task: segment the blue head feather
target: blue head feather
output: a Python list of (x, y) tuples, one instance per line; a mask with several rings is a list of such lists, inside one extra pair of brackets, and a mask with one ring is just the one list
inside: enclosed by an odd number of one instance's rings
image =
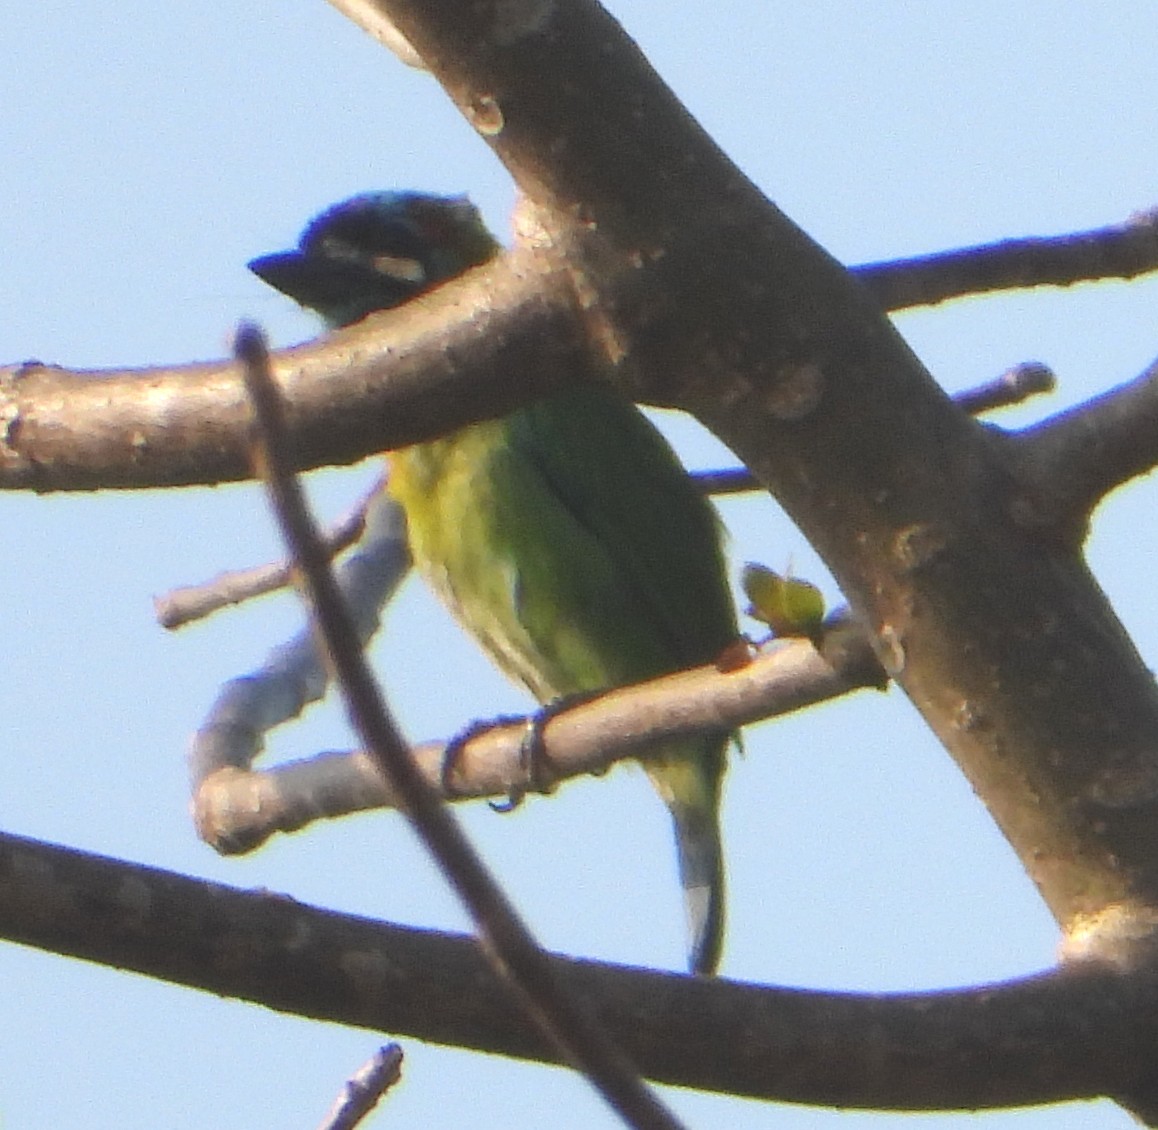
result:
[(318, 312), (332, 327), (352, 324), (373, 311), (392, 308), (494, 256), (498, 246), (483, 224), (476, 208), (464, 197), (443, 197), (408, 191), (380, 191), (358, 195), (330, 207), (310, 222), (295, 249), (253, 259), (248, 265), (260, 278), (305, 306)]

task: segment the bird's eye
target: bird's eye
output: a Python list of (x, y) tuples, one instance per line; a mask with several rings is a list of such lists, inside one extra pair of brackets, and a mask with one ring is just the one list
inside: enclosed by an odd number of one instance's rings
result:
[(372, 257), (371, 263), (374, 269), (380, 273), (400, 281), (419, 284), (427, 281), (426, 271), (423, 265), (419, 260), (386, 254), (379, 254)]

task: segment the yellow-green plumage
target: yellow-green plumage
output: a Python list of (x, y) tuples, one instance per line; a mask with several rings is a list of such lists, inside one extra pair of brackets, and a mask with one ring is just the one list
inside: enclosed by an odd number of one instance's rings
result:
[[(576, 389), (431, 442), (390, 453), (388, 489), (406, 511), (412, 551), (422, 575), (499, 666), (542, 701), (636, 682), (715, 659), (737, 635), (716, 517), (660, 435), (639, 411), (608, 388)], [(341, 324), (367, 312), (356, 268), (413, 259), (423, 266), (428, 287), (490, 256), (496, 245), (480, 242), (481, 221), (459, 201), (399, 194), (377, 194), (338, 205), (308, 228), (298, 258), (309, 260), (308, 238), (338, 263), (325, 279), (328, 299), (349, 281), (359, 292), (340, 303), (308, 301), (317, 288), (316, 268), (305, 285), (284, 273), (285, 255), (256, 262), (261, 276)], [(691, 966), (698, 972), (713, 972), (719, 960), (723, 915), (723, 876), (718, 817), (727, 733), (672, 741), (648, 754), (643, 766), (673, 816), (689, 921)], [(415, 233), (439, 243), (431, 256)], [(451, 217), (464, 229), (456, 241)], [(377, 295), (377, 307), (397, 305)]]

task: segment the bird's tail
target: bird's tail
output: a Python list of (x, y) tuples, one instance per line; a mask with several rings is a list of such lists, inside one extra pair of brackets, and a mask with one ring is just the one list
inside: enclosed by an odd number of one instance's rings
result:
[(683, 890), (688, 932), (689, 967), (693, 973), (711, 975), (716, 971), (721, 955), (724, 924), (724, 872), (719, 820), (720, 788), (727, 737), (698, 740), (691, 749), (688, 743), (681, 743), (678, 757), (667, 751), (658, 760), (646, 762), (648, 774), (669, 809), (673, 822), (680, 880)]

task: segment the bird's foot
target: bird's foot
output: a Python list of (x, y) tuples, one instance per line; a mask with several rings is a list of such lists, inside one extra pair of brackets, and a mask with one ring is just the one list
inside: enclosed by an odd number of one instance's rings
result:
[(504, 802), (487, 802), (493, 810), (500, 813), (509, 813), (519, 807), (528, 792), (550, 793), (554, 784), (554, 779), (548, 768), (544, 736), (547, 725), (556, 717), (571, 708), (580, 705), (600, 696), (603, 691), (577, 693), (561, 696), (544, 705), (527, 720), (526, 729), (520, 744), (519, 765), (525, 784), (512, 789)]
[(439, 782), (442, 796), (449, 800), (460, 795), (453, 778), (465, 746), (476, 737), (493, 729), (521, 721), (522, 715), (501, 715), (491, 719), (472, 721), (445, 743), (439, 773)]

